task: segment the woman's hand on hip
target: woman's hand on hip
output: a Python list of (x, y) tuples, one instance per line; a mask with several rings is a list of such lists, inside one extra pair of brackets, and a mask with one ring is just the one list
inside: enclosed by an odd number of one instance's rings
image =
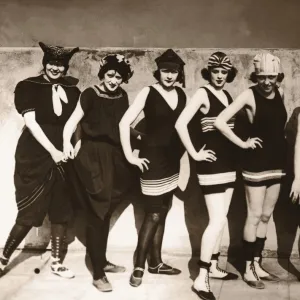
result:
[(205, 161), (212, 162), (217, 160), (216, 154), (215, 152), (211, 150), (207, 150), (205, 149), (206, 145), (207, 144), (205, 144), (196, 155), (194, 158), (197, 161)]
[(148, 164), (151, 162), (147, 159), (145, 158), (139, 158), (135, 157), (133, 158), (129, 161), (129, 162), (134, 165), (138, 166), (141, 171), (144, 172), (145, 168), (147, 170), (149, 170)]

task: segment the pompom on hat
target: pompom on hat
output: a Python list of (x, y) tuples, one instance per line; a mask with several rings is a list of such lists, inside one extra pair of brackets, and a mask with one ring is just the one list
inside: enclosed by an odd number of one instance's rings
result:
[(253, 62), (255, 70), (255, 74), (258, 75), (278, 75), (280, 72), (280, 59), (276, 56), (273, 55), (269, 53), (259, 53), (254, 57)]
[(128, 59), (126, 59), (124, 55), (118, 54), (109, 54), (100, 60), (100, 68), (98, 76), (101, 77), (100, 75), (105, 73), (109, 70), (114, 70), (118, 72), (122, 76), (123, 80), (123, 82), (127, 83), (130, 78), (132, 77), (134, 72)]
[(60, 46), (47, 45), (43, 42), (39, 42), (39, 45), (43, 51), (44, 52), (43, 63), (44, 66), (48, 63), (52, 61), (58, 62), (65, 66), (67, 66), (68, 65), (70, 60), (75, 53), (79, 51), (79, 47), (78, 47), (71, 49), (66, 49)]

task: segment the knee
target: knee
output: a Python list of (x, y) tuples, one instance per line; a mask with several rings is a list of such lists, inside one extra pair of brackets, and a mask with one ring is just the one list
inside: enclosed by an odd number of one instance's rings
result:
[(159, 223), (160, 219), (161, 218), (160, 213), (153, 213), (149, 214), (149, 216), (150, 220), (154, 223)]
[(250, 212), (247, 217), (247, 222), (252, 224), (253, 225), (257, 226), (259, 223), (261, 219), (262, 215), (262, 213), (257, 211), (255, 212)]
[(261, 215), (261, 219), (260, 217), (261, 222), (262, 222), (267, 224), (269, 221), (271, 217), (271, 214), (268, 214), (264, 213)]

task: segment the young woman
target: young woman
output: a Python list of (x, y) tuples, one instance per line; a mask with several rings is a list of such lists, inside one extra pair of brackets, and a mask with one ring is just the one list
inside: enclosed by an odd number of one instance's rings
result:
[[(218, 116), (215, 125), (230, 141), (245, 150), (243, 160), (243, 176), (245, 184), (248, 214), (244, 228), (244, 239), (246, 266), (244, 277), (245, 282), (253, 288), (264, 289), (264, 284), (260, 279), (271, 281), (277, 281), (280, 279), (263, 269), (261, 264), (262, 254), (266, 238), (268, 222), (272, 214), (279, 195), (282, 179), (285, 174), (284, 170), (286, 161), (286, 144), (284, 131), (287, 115), (283, 101), (283, 93), (282, 89), (277, 87), (277, 83), (282, 81), (284, 75), (280, 71), (280, 62), (279, 58), (268, 53), (259, 53), (254, 58), (254, 62), (255, 72), (252, 73), (250, 79), (256, 84), (245, 91), (228, 107)], [(243, 141), (235, 134), (227, 123), (237, 112), (245, 107), (251, 126), (248, 141)]]
[[(124, 272), (125, 268), (111, 263), (106, 258), (106, 252), (110, 221), (110, 217), (125, 193), (129, 191), (135, 180), (138, 185), (138, 177), (135, 177), (135, 170), (126, 160), (120, 143), (119, 128), (119, 122), (129, 106), (127, 93), (120, 87), (123, 82), (127, 83), (133, 74), (129, 61), (121, 54), (111, 54), (101, 59), (99, 74), (100, 84), (89, 87), (82, 92), (75, 110), (66, 124), (63, 135), (64, 139), (64, 154), (73, 160), (74, 150), (70, 142), (71, 134), (81, 120), (82, 136), (82, 146), (74, 162), (79, 178), (85, 188), (87, 195), (87, 201), (84, 205), (86, 213), (87, 224), (86, 241), (87, 251), (91, 259), (93, 270), (93, 283), (98, 290), (104, 292), (111, 291), (112, 287), (106, 276), (105, 272)], [(132, 131), (138, 137), (138, 132)]]
[[(202, 69), (202, 76), (209, 83), (198, 89), (195, 94), (178, 119), (175, 126), (182, 141), (192, 158), (197, 161), (197, 171), (199, 183), (203, 192), (209, 216), (209, 223), (202, 236), (201, 249), (201, 255), (199, 263), (200, 269), (199, 275), (194, 282), (193, 289), (201, 299), (216, 299), (210, 290), (209, 281), (209, 277), (223, 280), (238, 279), (237, 275), (226, 271), (219, 268), (218, 263), (219, 251), (222, 234), (225, 225), (233, 191), (233, 186), (236, 179), (235, 161), (235, 146), (216, 130), (214, 123), (216, 117), (233, 101), (228, 92), (223, 89), (227, 82), (232, 82), (236, 75), (237, 71), (232, 65), (227, 55), (221, 52), (215, 52), (209, 57), (207, 68)], [(196, 113), (200, 119), (198, 123), (201, 124), (201, 133), (195, 144), (200, 151), (197, 152), (192, 143), (188, 130), (188, 125)], [(230, 127), (234, 128), (234, 119), (230, 119)]]
[(300, 156), (299, 158), (300, 152), (300, 114), (298, 115), (297, 124), (297, 131), (295, 147), (294, 154), (294, 178), (291, 189), (290, 196), (292, 200), (292, 203), (295, 203), (300, 204)]
[(78, 80), (70, 77), (64, 77), (69, 67), (69, 61), (73, 54), (77, 52), (79, 48), (71, 50), (56, 46), (49, 46), (39, 42), (44, 54), (42, 63), (44, 70), (43, 75), (28, 78), (18, 83), (15, 90), (15, 105), (17, 110), (23, 117), (26, 125), (18, 141), (15, 156), (15, 168), (14, 179), (16, 191), (16, 198), (18, 209), (18, 213), (15, 224), (12, 229), (6, 242), (0, 262), (0, 274), (3, 274), (4, 269), (7, 265), (11, 255), (33, 226), (37, 227), (41, 226), (47, 213), (51, 222), (51, 257), (52, 261), (51, 268), (52, 273), (67, 278), (74, 277), (73, 273), (61, 264), (63, 242), (66, 234), (67, 224), (72, 216), (72, 208), (70, 200), (70, 190), (65, 177), (66, 165), (66, 159), (63, 153), (63, 141), (62, 137), (64, 125), (75, 108), (80, 94), (79, 90), (76, 86)]
[[(148, 87), (143, 88), (125, 114), (120, 123), (121, 142), (126, 158), (130, 163), (139, 167), (142, 172), (140, 181), (145, 207), (145, 216), (141, 229), (139, 233), (134, 270), (130, 278), (130, 284), (135, 287), (139, 286), (142, 282), (146, 259), (149, 253), (148, 269), (149, 273), (172, 275), (178, 274), (182, 271), (171, 267), (162, 261), (161, 252), (166, 217), (172, 201), (173, 191), (177, 188), (178, 180), (180, 159), (183, 153), (181, 144), (174, 127), (176, 120), (186, 104), (186, 96), (183, 90), (174, 84), (177, 82), (184, 84), (184, 74), (183, 67), (185, 63), (172, 49), (169, 49), (155, 60), (158, 68), (154, 73), (154, 77), (158, 82)], [(145, 115), (145, 135), (141, 145), (140, 154), (140, 158), (134, 156), (132, 150), (129, 137), (129, 131), (130, 125), (137, 117), (142, 110)]]

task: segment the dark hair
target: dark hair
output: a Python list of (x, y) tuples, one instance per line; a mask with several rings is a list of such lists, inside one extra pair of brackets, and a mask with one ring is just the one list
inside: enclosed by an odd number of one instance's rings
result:
[(115, 63), (114, 65), (109, 63), (106, 64), (100, 68), (99, 73), (98, 71), (98, 76), (100, 80), (103, 80), (104, 78), (105, 72), (106, 74), (109, 70), (113, 70), (119, 73), (122, 78), (122, 82), (127, 83), (128, 83), (128, 71), (121, 67), (118, 67)]
[(44, 58), (43, 59), (42, 63), (43, 67), (43, 71), (45, 71), (47, 63), (48, 64), (59, 66), (64, 66), (65, 70), (64, 69), (63, 75), (66, 75), (69, 68), (69, 64), (65, 63), (67, 64), (65, 64), (59, 61), (55, 62), (57, 61), (50, 61)]
[[(238, 70), (234, 67), (232, 67), (228, 72), (228, 74), (226, 80), (227, 83), (233, 82), (238, 72)], [(203, 78), (204, 79), (210, 82), (211, 80), (211, 70), (214, 68), (209, 67), (208, 68), (204, 68), (201, 70), (201, 74)]]
[[(185, 77), (184, 79), (184, 72), (183, 68), (180, 68), (179, 71), (178, 76), (176, 80), (176, 82), (178, 82), (183, 85), (185, 84), (184, 81)], [(156, 80), (160, 81), (160, 70), (159, 68), (153, 72), (153, 75)]]
[[(253, 82), (253, 83), (257, 83), (257, 74), (254, 72), (253, 71), (250, 75), (249, 80)], [(282, 82), (284, 78), (284, 73), (279, 73), (277, 76), (277, 82)]]

